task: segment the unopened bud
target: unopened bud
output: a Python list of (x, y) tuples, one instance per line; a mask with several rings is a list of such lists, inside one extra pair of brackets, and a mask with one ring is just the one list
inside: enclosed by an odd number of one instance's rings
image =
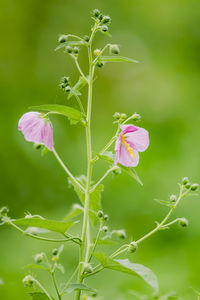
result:
[(187, 227), (189, 223), (187, 219), (186, 218), (182, 218), (181, 220), (180, 218), (179, 224), (183, 227)]
[(191, 183), (187, 182), (189, 183), (185, 184), (185, 188), (188, 189), (192, 188), (191, 187)]
[(98, 218), (102, 218), (104, 215), (103, 211), (101, 210), (100, 209), (97, 213)]
[(103, 218), (104, 221), (106, 221), (110, 218), (109, 217), (106, 213)]
[(40, 254), (36, 254), (34, 258), (35, 263), (41, 263), (43, 260), (43, 255), (41, 252)]
[(66, 86), (65, 90), (66, 92), (70, 92), (71, 90), (70, 86)]
[(102, 27), (101, 25), (101, 29), (103, 32), (107, 32), (108, 30), (108, 26), (107, 25), (103, 25)]
[(111, 18), (108, 16), (104, 16), (102, 20), (102, 23), (107, 24), (105, 23), (110, 23), (111, 22)]
[(118, 230), (117, 233), (118, 237), (122, 239), (125, 239), (126, 238), (126, 234), (125, 230)]
[(119, 46), (117, 45), (110, 45), (110, 49), (111, 53), (115, 54), (119, 54), (120, 52)]
[(96, 64), (99, 68), (103, 67), (104, 64), (101, 62), (97, 62), (97, 64)]
[(103, 16), (100, 12), (100, 16), (99, 14), (98, 18), (101, 22), (103, 18)]
[(31, 275), (27, 275), (23, 280), (24, 281), (22, 281), (25, 287), (32, 287), (33, 284), (35, 280)]
[(131, 253), (133, 253), (137, 251), (138, 247), (137, 243), (133, 241), (133, 242), (130, 243), (128, 248), (128, 252)]
[(140, 114), (134, 113), (131, 118), (132, 118), (133, 121), (139, 121), (141, 118), (141, 116), (139, 115)]
[(91, 264), (87, 263), (84, 263), (83, 268), (83, 273), (87, 273), (85, 274), (92, 273), (93, 272), (93, 268), (92, 268)]
[(188, 177), (184, 177), (182, 180), (182, 182), (185, 186), (189, 181)]
[(170, 201), (173, 203), (175, 203), (177, 199), (176, 195), (173, 195), (173, 193), (170, 197)]
[(63, 43), (66, 42), (67, 38), (67, 36), (65, 35), (61, 35), (58, 40), (59, 43)]
[(108, 227), (107, 226), (103, 226), (102, 229), (102, 231), (106, 233), (107, 231), (108, 233)]
[(36, 144), (35, 142), (34, 147), (37, 151), (38, 150), (41, 149), (42, 145), (40, 144)]
[(128, 116), (124, 113), (122, 113), (121, 116), (122, 119), (126, 119), (127, 117)]
[(199, 184), (192, 184), (191, 187), (191, 191), (195, 191), (199, 188)]
[(121, 168), (117, 166), (116, 167), (112, 172), (116, 175), (121, 174)]
[(95, 49), (93, 52), (94, 55), (97, 56), (100, 54), (101, 50), (99, 49)]
[(5, 206), (1, 208), (0, 211), (0, 215), (3, 216), (7, 216), (7, 215), (9, 211), (9, 209)]
[(73, 49), (71, 46), (68, 46), (65, 48), (68, 53), (72, 53)]
[(98, 17), (100, 15), (100, 11), (98, 9), (94, 9), (93, 12), (94, 17)]
[(115, 112), (113, 116), (114, 119), (119, 120), (120, 118), (120, 113), (119, 112)]
[(52, 251), (52, 253), (54, 256), (58, 254), (58, 249), (56, 248), (55, 247)]
[(61, 78), (61, 82), (66, 83), (70, 82), (69, 81), (69, 77), (64, 76), (64, 77)]
[(83, 39), (87, 42), (89, 42), (89, 38), (90, 40), (89, 36), (85, 35), (84, 35)]
[(79, 52), (79, 48), (78, 47), (74, 47), (73, 52), (75, 53), (73, 54), (78, 54)]

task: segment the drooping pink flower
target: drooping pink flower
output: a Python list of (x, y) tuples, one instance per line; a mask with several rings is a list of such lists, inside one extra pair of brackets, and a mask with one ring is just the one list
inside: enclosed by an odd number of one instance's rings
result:
[(23, 134), (27, 142), (28, 141), (33, 142), (39, 144), (44, 144), (51, 152), (53, 149), (53, 131), (52, 126), (50, 122), (47, 118), (45, 118), (43, 114), (38, 112), (28, 112), (23, 115), (20, 119), (18, 125), (18, 130), (20, 130)]
[(148, 131), (142, 128), (134, 126), (135, 125), (123, 125), (122, 124), (121, 129), (122, 130), (117, 139), (115, 146), (116, 155), (115, 160), (115, 164), (119, 163), (124, 166), (129, 167), (134, 167), (138, 165), (139, 161), (139, 153), (137, 152), (142, 152), (146, 150), (148, 148), (149, 144), (149, 136)]

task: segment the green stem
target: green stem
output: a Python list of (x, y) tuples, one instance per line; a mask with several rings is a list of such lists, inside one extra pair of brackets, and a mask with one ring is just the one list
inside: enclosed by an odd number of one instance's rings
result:
[[(96, 237), (93, 248), (92, 249), (92, 253), (94, 253), (96, 249), (98, 242), (102, 232), (103, 221), (101, 219), (100, 222), (99, 230)], [(90, 254), (90, 256), (88, 260), (89, 263), (92, 258), (92, 254)]]
[(54, 300), (53, 299), (42, 285), (39, 281), (35, 279), (34, 282), (35, 280), (35, 282), (38, 286), (46, 295), (50, 300)]
[(81, 111), (85, 116), (85, 111), (81, 101), (78, 95), (75, 95), (75, 97), (77, 101)]
[(86, 81), (87, 83), (88, 81), (88, 80), (86, 76), (84, 74), (79, 64), (77, 57), (73, 56), (72, 56), (74, 60), (78, 70), (80, 74)]
[(79, 267), (79, 265), (78, 265), (72, 275), (66, 283), (62, 290), (60, 294), (62, 297), (64, 294), (65, 290), (68, 286), (78, 271)]
[(58, 289), (56, 281), (54, 272), (51, 272), (53, 282), (57, 295), (59, 300), (61, 300), (62, 297), (61, 296)]

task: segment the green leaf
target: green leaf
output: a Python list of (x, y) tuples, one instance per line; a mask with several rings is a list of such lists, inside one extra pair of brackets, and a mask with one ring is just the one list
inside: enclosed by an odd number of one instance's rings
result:
[(72, 207), (71, 211), (65, 216), (64, 220), (68, 220), (74, 218), (83, 213), (84, 208), (80, 205), (78, 204), (74, 204)]
[[(137, 181), (140, 185), (144, 185), (143, 184), (137, 173), (134, 168), (130, 167), (126, 167), (119, 164), (118, 165), (121, 169), (122, 170)], [(101, 159), (110, 163), (114, 164), (114, 155), (111, 151), (107, 151), (102, 154), (97, 154), (97, 156)]]
[(75, 291), (76, 290), (88, 291), (93, 293), (97, 293), (97, 291), (96, 290), (89, 287), (84, 284), (70, 284), (66, 290), (64, 291), (67, 293), (71, 293)]
[(49, 151), (50, 150), (46, 147), (44, 147), (41, 152), (41, 156), (44, 157)]
[(106, 268), (125, 273), (142, 278), (145, 281), (157, 292), (159, 291), (157, 278), (155, 275), (151, 270), (144, 266), (139, 264), (135, 264), (131, 263), (128, 259), (113, 259), (103, 253), (93, 253), (93, 255), (101, 264), (104, 268)]
[(63, 273), (64, 275), (65, 270), (63, 266), (64, 265), (58, 264), (56, 264), (56, 268), (62, 272), (60, 273)]
[(55, 50), (56, 51), (63, 48), (67, 46), (81, 46), (86, 44), (82, 41), (67, 41), (63, 43), (56, 47)]
[(170, 208), (174, 207), (174, 204), (164, 200), (156, 199), (155, 197), (154, 201), (155, 201), (162, 205), (169, 207), (172, 207)]
[(138, 63), (138, 61), (130, 58), (128, 58), (121, 56), (101, 56), (100, 59), (100, 61), (105, 62), (125, 62)]
[(81, 95), (80, 91), (87, 83), (87, 81), (81, 76), (80, 75), (78, 82), (71, 88), (68, 98), (69, 100), (73, 95), (77, 96), (80, 96)]
[(55, 232), (61, 233), (65, 233), (69, 228), (75, 224), (75, 222), (58, 221), (50, 220), (41, 217), (35, 216), (34, 216), (27, 218), (23, 218), (15, 220), (12, 220), (12, 224), (13, 223), (16, 225), (27, 226), (31, 226), (35, 227), (42, 228)]
[(77, 110), (71, 107), (63, 105), (55, 104), (46, 104), (48, 105), (43, 105), (30, 107), (31, 109), (49, 111), (47, 112), (52, 113), (59, 114), (65, 116), (70, 120), (71, 124), (75, 124), (79, 122), (79, 121), (83, 121), (85, 117), (84, 114)]
[(49, 271), (48, 268), (45, 267), (41, 265), (37, 264), (30, 264), (23, 267), (25, 268), (29, 268), (27, 269), (32, 268), (30, 269), (34, 268), (32, 269), (38, 269), (42, 270)]
[[(49, 298), (46, 294), (39, 292), (32, 292), (28, 294), (31, 296), (32, 300), (49, 300)], [(55, 299), (51, 297), (53, 300)]]

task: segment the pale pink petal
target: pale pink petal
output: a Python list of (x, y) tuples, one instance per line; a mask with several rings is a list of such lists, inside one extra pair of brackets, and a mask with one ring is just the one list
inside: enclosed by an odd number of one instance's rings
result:
[(51, 151), (53, 150), (53, 130), (51, 125), (49, 121), (45, 126), (44, 129), (43, 133), (44, 137), (43, 136), (43, 141), (46, 147)]
[(121, 125), (120, 127), (122, 131), (123, 134), (129, 132), (133, 132), (139, 129), (138, 128), (138, 127), (131, 124), (127, 124), (129, 125)]
[(138, 127), (136, 131), (132, 132), (128, 132), (124, 134), (126, 142), (128, 142), (130, 146), (134, 149), (135, 149), (140, 152), (142, 152), (146, 150), (148, 148), (149, 144), (149, 135), (148, 131), (142, 128)]
[(39, 118), (40, 114), (41, 113), (35, 112), (27, 112), (29, 113), (25, 113), (20, 119), (18, 125), (18, 129), (21, 130), (25, 125), (26, 127), (27, 122), (35, 120)]
[(32, 142), (37, 143), (41, 143), (43, 142), (42, 135), (42, 130), (45, 125), (42, 119), (41, 119), (36, 122), (33, 123), (31, 127), (31, 125), (26, 128), (23, 129), (22, 132), (23, 133), (26, 140)]
[(119, 155), (119, 158), (118, 162), (122, 165), (128, 167), (134, 167), (138, 165), (139, 161), (139, 155), (137, 151), (133, 149), (133, 151), (134, 157), (132, 157), (124, 144), (122, 144), (121, 147)]

